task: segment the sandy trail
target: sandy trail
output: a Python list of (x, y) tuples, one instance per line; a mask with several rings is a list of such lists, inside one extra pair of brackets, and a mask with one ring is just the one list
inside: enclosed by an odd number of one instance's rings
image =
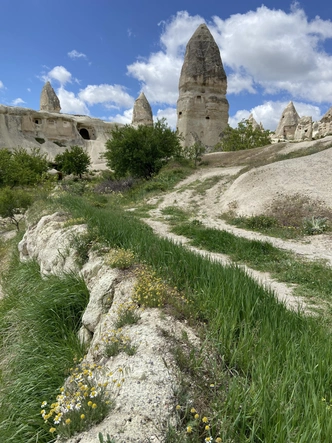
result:
[[(208, 168), (199, 170), (178, 184), (173, 192), (164, 195), (161, 202), (160, 196), (149, 200), (148, 204), (157, 204), (157, 208), (150, 211), (150, 218), (145, 220), (158, 235), (168, 238), (183, 245), (194, 252), (208, 257), (212, 260), (218, 261), (224, 264), (232, 263), (227, 255), (208, 252), (188, 245), (188, 239), (171, 233), (167, 221), (167, 216), (162, 215), (162, 209), (172, 205), (191, 212), (193, 218), (200, 220), (205, 226), (226, 231), (238, 236), (252, 240), (267, 241), (277, 248), (287, 250), (311, 260), (323, 259), (332, 267), (332, 235), (311, 236), (299, 241), (291, 240), (284, 240), (234, 227), (219, 218), (221, 212), (219, 203), (224, 193), (231, 185), (234, 180), (234, 176), (239, 173), (242, 167), (233, 167), (231, 168)], [(241, 266), (250, 276), (266, 287), (274, 291), (276, 297), (287, 305), (290, 309), (310, 311), (310, 306), (306, 300), (293, 294), (294, 285), (288, 285), (273, 279), (269, 273), (256, 271), (246, 266)], [(196, 193), (195, 188), (213, 177), (218, 177), (217, 183), (203, 193)]]

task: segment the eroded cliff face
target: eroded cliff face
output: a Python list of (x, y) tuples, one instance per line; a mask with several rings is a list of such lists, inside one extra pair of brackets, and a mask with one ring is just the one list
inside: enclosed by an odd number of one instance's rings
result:
[(197, 29), (187, 44), (185, 56), (179, 82), (179, 98), (177, 104), (177, 130), (183, 135), (183, 146), (190, 146), (197, 142), (201, 142), (205, 147), (210, 148), (216, 145), (220, 140), (221, 135), (228, 122), (228, 113), (229, 105), (226, 98), (227, 84), (227, 78), (223, 67), (219, 49), (212, 35), (206, 25), (202, 24)]
[(47, 154), (51, 161), (58, 153), (64, 152), (65, 148), (76, 145), (86, 148), (87, 152), (90, 156), (92, 161), (92, 168), (105, 169), (105, 161), (99, 157), (105, 150), (105, 143), (110, 137), (110, 132), (117, 126), (122, 126), (121, 124), (109, 123), (92, 117), (65, 114), (61, 114), (57, 112), (35, 111), (30, 109), (0, 105), (0, 148), (15, 148), (19, 146), (28, 149), (35, 147), (39, 147), (41, 151)]

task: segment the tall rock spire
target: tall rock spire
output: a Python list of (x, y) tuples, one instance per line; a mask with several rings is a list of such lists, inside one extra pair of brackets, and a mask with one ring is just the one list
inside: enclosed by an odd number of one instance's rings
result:
[(196, 142), (200, 142), (209, 149), (214, 146), (220, 141), (220, 137), (228, 122), (228, 113), (229, 105), (225, 96), (227, 89), (227, 78), (223, 67), (219, 49), (213, 37), (208, 28), (205, 24), (201, 24), (197, 29), (187, 44), (186, 51), (179, 82), (179, 98), (177, 104), (177, 130), (183, 135), (183, 146), (191, 146)]
[(300, 119), (300, 117), (298, 114), (292, 101), (291, 101), (284, 110), (281, 117), (277, 128), (275, 132), (275, 138), (290, 140), (294, 138), (295, 131)]
[(141, 93), (137, 99), (136, 100), (133, 109), (132, 126), (137, 127), (140, 125), (153, 126), (153, 119), (151, 107), (144, 93), (142, 91)]
[(56, 112), (60, 112), (61, 108), (59, 99), (56, 94), (49, 81), (47, 81), (44, 86), (41, 93), (40, 102), (40, 111)]

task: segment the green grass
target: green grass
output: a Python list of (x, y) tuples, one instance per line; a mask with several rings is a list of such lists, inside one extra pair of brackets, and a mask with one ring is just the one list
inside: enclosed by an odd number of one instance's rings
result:
[(45, 428), (40, 413), (40, 406), (43, 400), (51, 402), (66, 377), (75, 357), (82, 358), (84, 350), (78, 340), (77, 333), (81, 325), (81, 318), (88, 301), (88, 292), (83, 281), (73, 275), (67, 275), (62, 278), (51, 276), (43, 279), (40, 275), (39, 268), (35, 262), (23, 263), (14, 260), (4, 282), (6, 296), (0, 303), (0, 356), (1, 360), (0, 399), (0, 430), (1, 442), (30, 443), (35, 442), (46, 443), (54, 440)]
[[(83, 216), (91, 226), (97, 227), (100, 235), (113, 247), (130, 248), (139, 259), (150, 265), (171, 284), (185, 291), (191, 301), (192, 313), (198, 322), (205, 324), (207, 337), (214, 353), (210, 364), (219, 365), (215, 373), (223, 374), (215, 382), (222, 394), (212, 397), (207, 407), (209, 414), (221, 423), (220, 434), (224, 441), (277, 443), (292, 442), (329, 442), (332, 430), (332, 413), (321, 400), (323, 396), (329, 402), (332, 397), (332, 361), (330, 332), (317, 318), (305, 317), (297, 313), (288, 311), (283, 304), (277, 303), (272, 293), (264, 289), (235, 266), (223, 267), (217, 263), (212, 263), (165, 239), (157, 238), (148, 227), (136, 220), (129, 214), (122, 211), (91, 208), (87, 202), (73, 197), (62, 198), (62, 203), (75, 216)], [(270, 245), (253, 242), (237, 248), (238, 257), (244, 253), (263, 268), (266, 259), (269, 263), (279, 260), (278, 253)], [(204, 247), (210, 236), (215, 251), (218, 237), (211, 229), (204, 232)], [(234, 239), (228, 238), (225, 247), (227, 254), (234, 246)], [(196, 236), (197, 232), (193, 232), (192, 237)]]
[(236, 236), (228, 232), (210, 228), (205, 228), (203, 225), (192, 222), (173, 226), (172, 231), (177, 234), (185, 236), (189, 238), (192, 245), (214, 252), (226, 254), (234, 261), (239, 263), (243, 263), (255, 269), (265, 272), (269, 272), (280, 281), (300, 285), (295, 290), (298, 295), (313, 296), (332, 302), (332, 269), (326, 265), (323, 261), (309, 261), (298, 258), (292, 253), (278, 249), (268, 242), (263, 242), (255, 240), (250, 240)]

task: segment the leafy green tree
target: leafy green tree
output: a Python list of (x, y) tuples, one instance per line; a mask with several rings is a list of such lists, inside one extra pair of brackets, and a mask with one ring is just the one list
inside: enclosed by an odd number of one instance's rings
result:
[(249, 120), (243, 120), (238, 123), (238, 128), (233, 128), (229, 126), (224, 130), (222, 138), (220, 142), (216, 147), (215, 150), (228, 151), (235, 151), (255, 148), (267, 145), (271, 143), (271, 131), (258, 128), (254, 128), (252, 124)]
[(12, 222), (16, 227), (19, 231), (19, 222), (18, 215), (23, 214), (32, 202), (31, 196), (25, 191), (21, 190), (14, 190), (7, 187), (0, 189), (0, 216), (4, 218), (10, 218)]
[(69, 150), (68, 148), (61, 154), (56, 155), (54, 160), (57, 165), (57, 169), (66, 174), (71, 174), (78, 175), (81, 179), (83, 173), (87, 172), (90, 165), (91, 165), (91, 161), (90, 157), (87, 153), (82, 147), (76, 146), (71, 146)]
[(112, 138), (106, 142), (106, 151), (104, 155), (107, 161), (107, 165), (112, 169), (117, 177), (124, 177), (129, 174), (135, 177), (150, 178), (161, 169), (162, 166), (169, 161), (172, 157), (180, 155), (181, 148), (178, 134), (170, 129), (164, 119), (158, 121), (152, 126), (148, 126), (140, 125), (137, 129), (127, 125), (121, 128), (117, 127), (111, 133)]
[(12, 188), (16, 186), (26, 186), (33, 185), (41, 181), (48, 168), (48, 162), (46, 158), (46, 154), (42, 154), (39, 148), (33, 148), (29, 153), (25, 148), (20, 147), (12, 150), (6, 149), (0, 149), (0, 186), (8, 186)]
[(205, 148), (203, 144), (202, 143), (198, 141), (191, 146), (183, 148), (183, 153), (184, 157), (194, 161), (195, 168), (197, 166), (197, 162), (202, 160), (202, 156), (205, 152)]

